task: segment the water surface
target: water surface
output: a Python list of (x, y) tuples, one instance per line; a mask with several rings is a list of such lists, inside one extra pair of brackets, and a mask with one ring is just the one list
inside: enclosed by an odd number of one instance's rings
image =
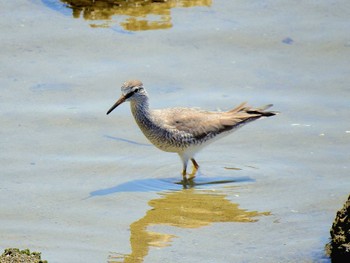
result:
[[(282, 1), (169, 1), (162, 3), (148, 1), (143, 10), (135, 7), (107, 8), (99, 0), (92, 7), (73, 8), (73, 1), (14, 1), (2, 2), (2, 38), (0, 42), (1, 83), (0, 198), (2, 204), (0, 214), (0, 248), (17, 247), (40, 251), (49, 262), (105, 262), (109, 261), (170, 262), (330, 262), (324, 256), (323, 251), (335, 213), (347, 198), (350, 189), (349, 172), (350, 117), (349, 106), (349, 62), (350, 48), (348, 11), (350, 7), (347, 1), (323, 1), (293, 4)], [(159, 151), (146, 140), (134, 122), (128, 105), (124, 104), (107, 117), (106, 112), (119, 96), (121, 83), (134, 77), (142, 80), (151, 97), (151, 107), (157, 108), (177, 106), (199, 107), (210, 110), (227, 110), (247, 100), (253, 107), (272, 103), (280, 115), (249, 124), (230, 136), (214, 143), (198, 154), (196, 159), (201, 167), (198, 176), (188, 184), (181, 183), (181, 163), (177, 155)]]

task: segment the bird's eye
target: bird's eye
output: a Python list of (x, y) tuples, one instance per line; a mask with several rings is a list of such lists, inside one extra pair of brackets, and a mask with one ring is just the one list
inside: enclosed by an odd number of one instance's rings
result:
[(141, 87), (136, 87), (133, 91), (133, 93), (137, 93), (143, 88)]

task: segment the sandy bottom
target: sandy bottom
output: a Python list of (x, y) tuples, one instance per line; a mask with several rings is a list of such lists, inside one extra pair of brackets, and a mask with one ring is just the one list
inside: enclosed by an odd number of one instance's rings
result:
[[(201, 1), (188, 8), (170, 4), (157, 15), (155, 11), (135, 14), (132, 9), (114, 10), (109, 20), (85, 20), (58, 2), (33, 0), (27, 1), (14, 0), (1, 2), (0, 81), (1, 85), (0, 104), (1, 119), (0, 160), (0, 249), (15, 247), (42, 252), (42, 257), (51, 262), (330, 262), (324, 255), (324, 249), (336, 211), (341, 208), (349, 193), (350, 96), (348, 84), (350, 80), (350, 46), (348, 17), (349, 3), (345, 1), (289, 4), (284, 1), (271, 2)], [(232, 108), (244, 100), (255, 106), (273, 103), (280, 115), (252, 123), (228, 137), (214, 143), (198, 154), (196, 159), (201, 166), (198, 176), (188, 185), (181, 184), (181, 162), (176, 155), (162, 152), (149, 144), (134, 122), (127, 104), (121, 106), (106, 117), (106, 112), (119, 96), (121, 83), (132, 78), (142, 79), (151, 97), (151, 107), (157, 108), (177, 106), (199, 107), (210, 110)], [(166, 21), (164, 28), (151, 28), (158, 26), (150, 21)], [(148, 10), (159, 10), (157, 5)]]

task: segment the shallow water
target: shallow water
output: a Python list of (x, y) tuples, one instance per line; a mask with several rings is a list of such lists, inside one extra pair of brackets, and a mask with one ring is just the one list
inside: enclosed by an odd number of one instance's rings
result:
[[(323, 248), (329, 237), (329, 230), (336, 213), (348, 196), (350, 187), (349, 173), (350, 115), (349, 63), (350, 47), (348, 13), (350, 3), (343, 1), (292, 4), (279, 1), (194, 1), (186, 7), (179, 1), (168, 1), (159, 18), (170, 22), (163, 28), (125, 27), (126, 22), (147, 25), (155, 25), (147, 22), (162, 21), (151, 12), (137, 9), (130, 14), (120, 11), (109, 14), (109, 20), (86, 20), (58, 1), (40, 0), (23, 1), (17, 0), (1, 3), (2, 34), (0, 54), (1, 93), (0, 98), (1, 121), (0, 162), (1, 168), (0, 248), (17, 247), (41, 251), (43, 259), (53, 262), (330, 262), (323, 256)], [(201, 167), (197, 177), (185, 185), (181, 180), (181, 163), (177, 155), (162, 152), (148, 143), (134, 122), (127, 104), (121, 106), (106, 117), (106, 112), (119, 96), (121, 83), (130, 78), (141, 78), (150, 95), (152, 107), (190, 106), (213, 110), (227, 110), (244, 101), (256, 106), (272, 103), (280, 115), (252, 123), (233, 134), (214, 143), (198, 154), (197, 159)]]

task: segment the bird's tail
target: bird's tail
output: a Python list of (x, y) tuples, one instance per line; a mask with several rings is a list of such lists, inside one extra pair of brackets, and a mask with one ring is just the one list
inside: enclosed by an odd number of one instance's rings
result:
[(273, 105), (274, 104), (270, 104), (257, 108), (253, 108), (249, 106), (247, 106), (246, 102), (242, 103), (240, 105), (229, 111), (227, 112), (234, 114), (245, 113), (249, 115), (251, 116), (249, 117), (268, 117), (273, 116), (279, 113), (280, 112), (274, 111), (265, 111), (268, 109), (272, 107)]
[(255, 109), (254, 108), (248, 109), (245, 111), (250, 114), (254, 114), (261, 115), (261, 117), (268, 117), (273, 116), (279, 113), (280, 112), (274, 111), (265, 111), (268, 109), (272, 107), (273, 105), (274, 104), (269, 104)]

